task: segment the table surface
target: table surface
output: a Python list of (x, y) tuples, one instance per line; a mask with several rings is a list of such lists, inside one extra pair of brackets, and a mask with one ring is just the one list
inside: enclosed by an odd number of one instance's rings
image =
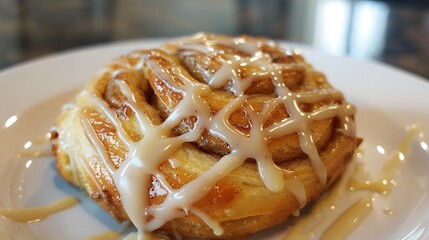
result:
[(429, 79), (429, 0), (387, 0), (383, 1), (357, 0), (268, 0), (264, 1), (250, 0), (182, 0), (178, 1), (160, 0), (89, 0), (59, 1), (41, 0), (37, 1), (17, 0), (15, 1), (0, 1), (0, 70), (21, 62), (48, 54), (90, 45), (128, 40), (186, 35), (201, 31), (236, 35), (241, 34), (260, 35), (280, 40), (291, 41), (306, 44), (316, 49), (336, 55), (344, 55), (383, 62)]

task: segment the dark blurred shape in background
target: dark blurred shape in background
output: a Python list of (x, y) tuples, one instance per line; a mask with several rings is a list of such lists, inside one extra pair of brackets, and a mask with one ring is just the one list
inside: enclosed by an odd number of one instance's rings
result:
[(429, 79), (429, 0), (392, 0), (388, 1), (338, 0), (220, 0), (182, 0), (178, 1), (162, 0), (85, 0), (61, 1), (41, 0), (37, 1), (21, 0), (0, 0), (0, 69), (25, 60), (57, 51), (101, 43), (134, 39), (177, 36), (203, 31), (231, 34), (242, 34), (261, 35), (276, 39), (304, 43), (322, 51), (337, 55), (348, 55), (359, 58), (375, 59), (409, 71)]

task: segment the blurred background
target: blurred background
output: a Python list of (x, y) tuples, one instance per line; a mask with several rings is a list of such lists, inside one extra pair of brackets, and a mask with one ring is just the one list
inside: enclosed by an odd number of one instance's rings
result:
[(78, 47), (110, 42), (148, 38), (179, 36), (201, 31), (231, 34), (242, 34), (261, 35), (280, 40), (303, 43), (325, 52), (336, 55), (345, 55), (384, 62), (423, 77), (429, 80), (429, 0), (310, 0), (160, 0), (81, 0), (65, 1), (43, 0), (34, 1), (26, 0), (0, 0), (0, 70), (17, 63), (55, 52)]

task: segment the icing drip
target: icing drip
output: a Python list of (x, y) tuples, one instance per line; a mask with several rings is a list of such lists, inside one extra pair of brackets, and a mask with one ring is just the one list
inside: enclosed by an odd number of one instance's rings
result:
[[(221, 235), (223, 231), (219, 223), (211, 219), (206, 213), (194, 207), (195, 203), (209, 193), (214, 185), (249, 159), (254, 159), (257, 164), (260, 176), (266, 187), (272, 191), (282, 191), (286, 189), (295, 195), (302, 208), (306, 202), (305, 191), (300, 181), (291, 172), (283, 170), (275, 164), (267, 144), (269, 140), (297, 132), (302, 150), (308, 156), (321, 184), (327, 183), (326, 169), (319, 156), (310, 128), (313, 121), (337, 117), (345, 134), (353, 134), (354, 128), (352, 116), (355, 107), (345, 104), (327, 104), (314, 111), (306, 112), (300, 109), (300, 105), (333, 99), (341, 99), (341, 93), (328, 89), (316, 92), (294, 92), (288, 89), (281, 74), (281, 69), (305, 68), (304, 64), (275, 64), (270, 56), (261, 50), (263, 43), (270, 45), (274, 43), (260, 40), (248, 41), (244, 38), (214, 38), (209, 35), (199, 34), (193, 38), (179, 41), (167, 48), (172, 52), (183, 49), (201, 52), (215, 58), (222, 65), (208, 82), (208, 86), (192, 79), (180, 68), (174, 65), (167, 71), (156, 61), (150, 58), (150, 52), (132, 55), (142, 60), (136, 66), (145, 66), (179, 95), (180, 100), (165, 120), (160, 124), (156, 124), (148, 117), (126, 82), (117, 77), (123, 71), (128, 71), (132, 67), (125, 64), (121, 65), (111, 73), (112, 79), (119, 88), (129, 107), (135, 115), (136, 121), (144, 136), (139, 141), (133, 141), (124, 129), (118, 116), (103, 99), (88, 90), (78, 97), (88, 100), (86, 104), (81, 106), (77, 100), (77, 108), (81, 108), (81, 123), (90, 142), (94, 146), (101, 161), (109, 172), (120, 194), (122, 203), (130, 219), (138, 229), (140, 238), (170, 221), (191, 213), (199, 217), (211, 227), (216, 235)], [(166, 161), (174, 161), (171, 155), (179, 149), (184, 143), (193, 142), (200, 138), (205, 130), (229, 145), (230, 154), (225, 155), (209, 169), (187, 184), (177, 189), (172, 187), (159, 170), (160, 165)], [(120, 142), (129, 150), (124, 162), (117, 168), (111, 163), (109, 155), (84, 112), (88, 102), (101, 112), (115, 129)], [(269, 76), (275, 88), (276, 97), (266, 102), (260, 111), (255, 111), (248, 102), (249, 97), (244, 93), (254, 81), (262, 76)], [(212, 93), (212, 89), (219, 89), (228, 84), (231, 86), (230, 90), (236, 97), (215, 114), (211, 112), (205, 97)], [(152, 176), (156, 178), (166, 193), (166, 198), (161, 204), (148, 206), (149, 190)], [(238, 109), (243, 109), (251, 125), (250, 132), (245, 134), (239, 131), (230, 121), (230, 116)], [(265, 128), (266, 115), (280, 104), (284, 106), (290, 116)], [(178, 126), (185, 118), (196, 117), (192, 130), (177, 136), (172, 134), (173, 128)], [(230, 55), (218, 49), (219, 45), (234, 48), (250, 56)], [(258, 68), (260, 71), (240, 79), (238, 71), (247, 67)]]
[(4, 209), (0, 208), (0, 215), (22, 223), (28, 223), (37, 222), (59, 212), (72, 207), (78, 203), (78, 199), (71, 197), (67, 197), (50, 204), (41, 207), (25, 208), (6, 208)]

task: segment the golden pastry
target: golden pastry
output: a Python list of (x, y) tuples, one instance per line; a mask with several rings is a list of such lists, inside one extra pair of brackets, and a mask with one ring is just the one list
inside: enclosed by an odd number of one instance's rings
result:
[(354, 116), (355, 108), (345, 101), (341, 93), (331, 87), (322, 73), (318, 72), (296, 52), (284, 49), (269, 39), (246, 36), (232, 37), (222, 35), (201, 33), (168, 43), (157, 49), (139, 50), (115, 60), (99, 73), (91, 83), (65, 109), (58, 119), (52, 138), (53, 148), (59, 173), (68, 181), (84, 189), (90, 197), (119, 221), (130, 220), (136, 227), (140, 236), (146, 236), (155, 231), (187, 237), (214, 238), (232, 238), (245, 236), (281, 223), (307, 203), (315, 199), (335, 181), (345, 168), (360, 141), (355, 135)]

